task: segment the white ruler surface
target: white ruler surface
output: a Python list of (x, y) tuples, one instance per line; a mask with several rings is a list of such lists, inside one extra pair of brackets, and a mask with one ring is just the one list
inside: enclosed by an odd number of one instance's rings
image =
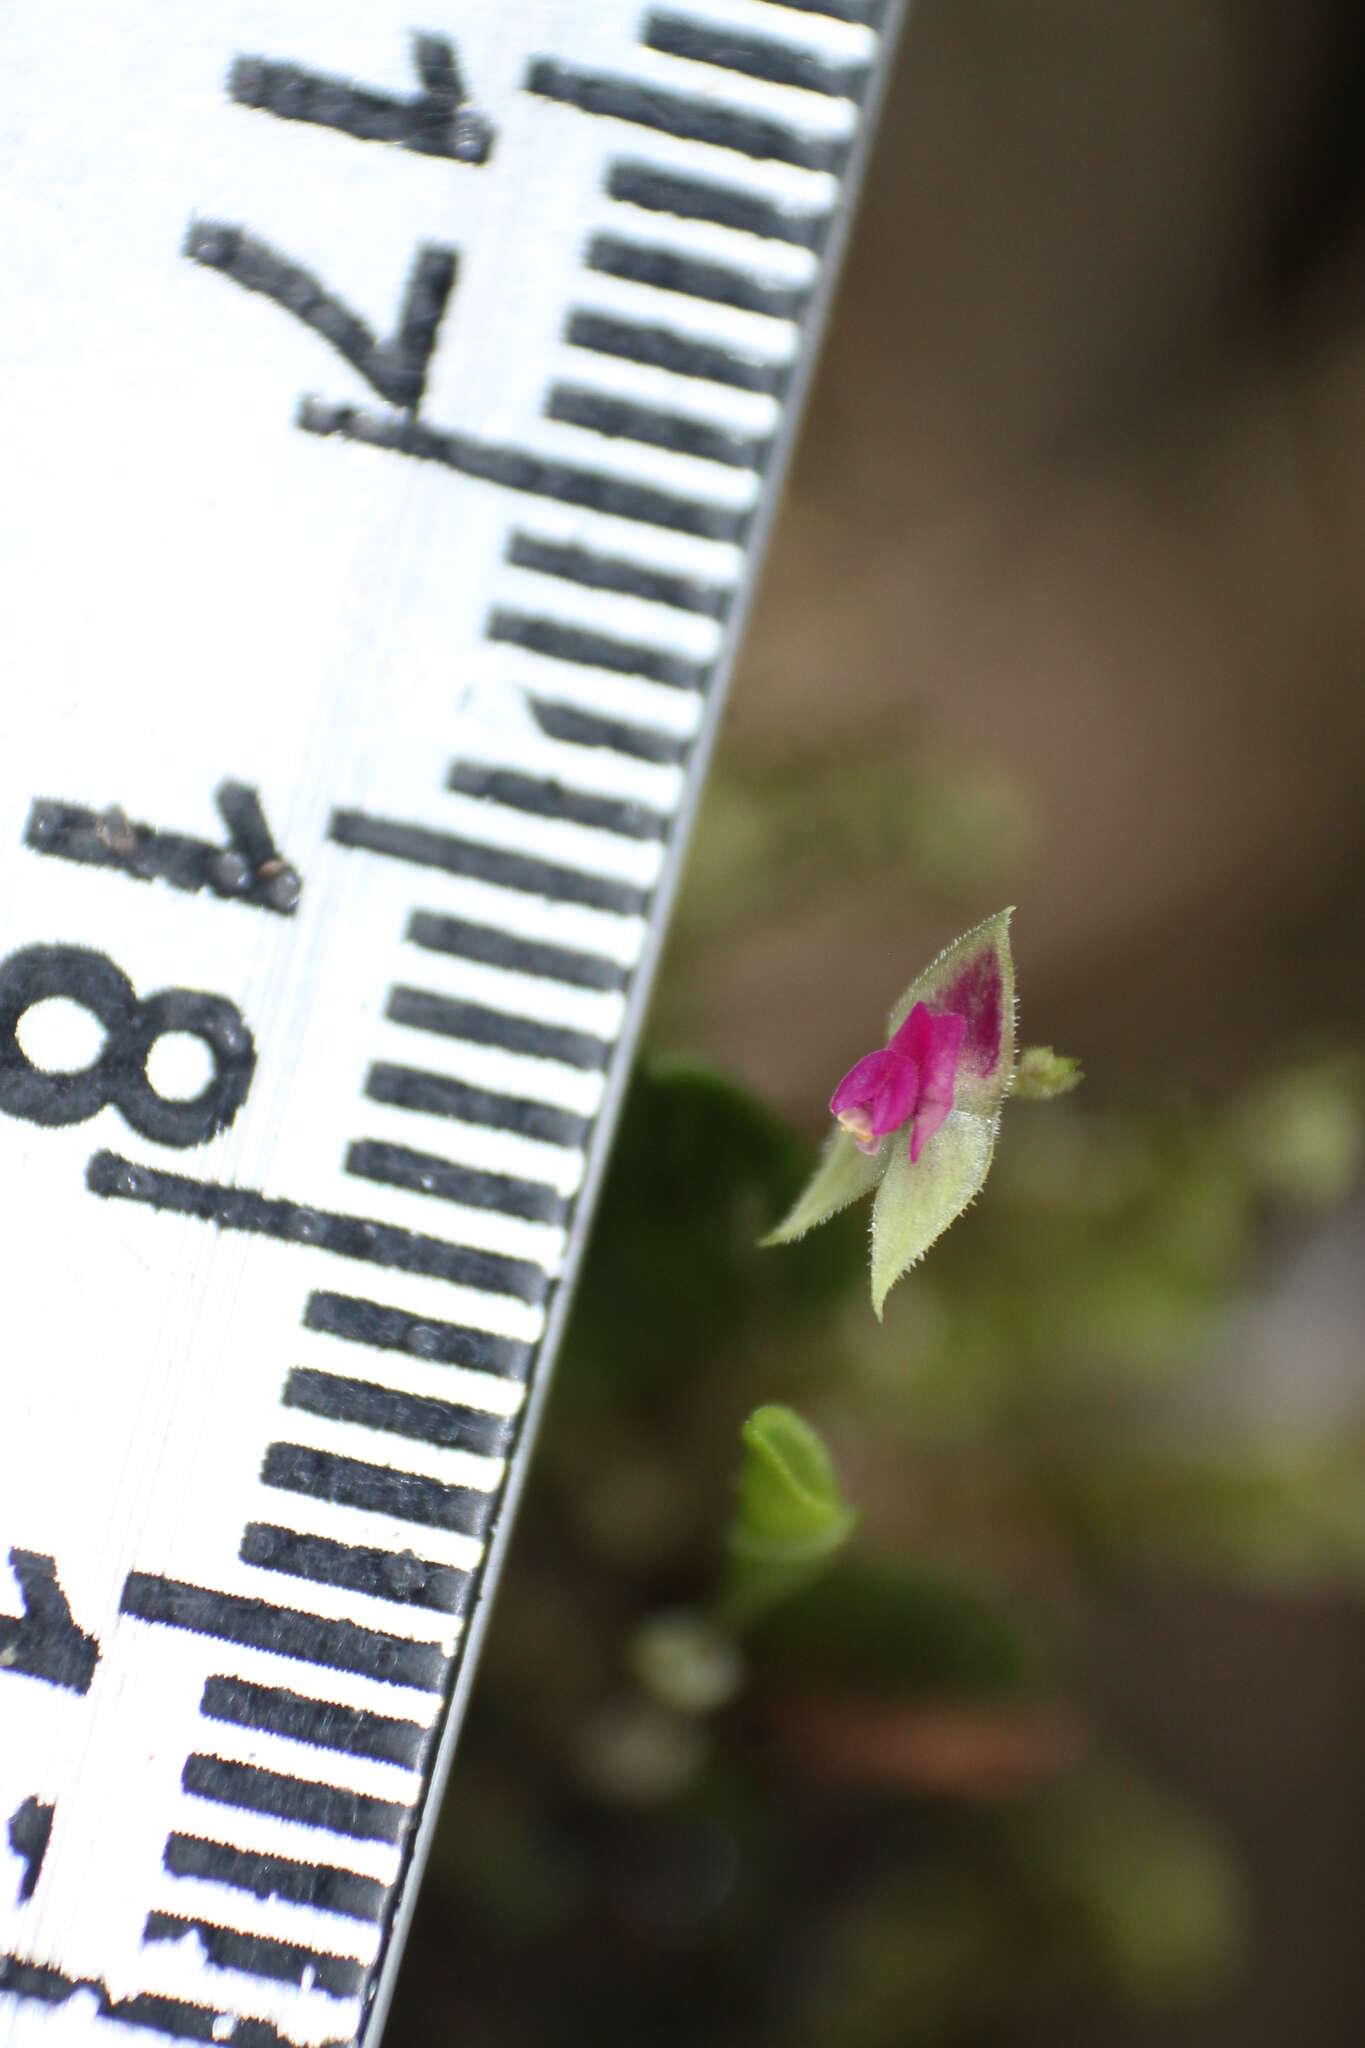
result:
[(898, 9), (875, 0), (451, 0), (418, 14), (389, 0), (11, 0), (0, 20), (0, 223), (8, 313), (0, 334), (0, 633), (0, 1282), (0, 2040), (129, 2039), (128, 2029), (253, 2048), (377, 2038), (646, 982)]

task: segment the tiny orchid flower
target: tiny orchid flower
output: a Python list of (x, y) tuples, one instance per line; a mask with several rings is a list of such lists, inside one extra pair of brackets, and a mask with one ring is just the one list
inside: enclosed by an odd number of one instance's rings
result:
[(934, 1015), (924, 1002), (918, 1002), (885, 1048), (866, 1055), (845, 1075), (830, 1100), (830, 1111), (864, 1154), (875, 1155), (883, 1137), (910, 1125), (910, 1161), (917, 1163), (924, 1146), (946, 1120), (953, 1106), (956, 1071), (968, 1020), (954, 1012)]
[[(952, 944), (905, 992), (889, 1019), (887, 1044), (856, 1062), (835, 1090), (829, 1106), (839, 1125), (812, 1179), (790, 1213), (764, 1242), (789, 1242), (874, 1188), (871, 1274), (873, 1306), (879, 1318), (890, 1289), (977, 1196), (991, 1164), (1002, 1105), (1018, 1070), (1023, 1094), (1057, 1093), (1080, 1077), (1076, 1064), (1034, 1048), (1016, 1070), (1014, 1043), (1014, 984), (1007, 909)], [(883, 1142), (909, 1127), (908, 1143)]]

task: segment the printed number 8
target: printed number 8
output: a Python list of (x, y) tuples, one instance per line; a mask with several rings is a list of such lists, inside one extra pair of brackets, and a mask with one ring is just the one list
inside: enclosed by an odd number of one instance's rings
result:
[[(230, 1126), (248, 1093), (255, 1065), (255, 1042), (238, 1008), (225, 998), (174, 988), (139, 1000), (128, 977), (104, 955), (78, 946), (36, 946), (17, 951), (0, 964), (0, 1112), (40, 1125), (59, 1126), (87, 1121), (112, 1102), (132, 1128), (155, 1142), (184, 1148), (205, 1142)], [(29, 1007), (60, 996), (90, 1011), (105, 1029), (106, 1040), (96, 1060), (76, 1072), (48, 1072), (34, 1066), (20, 1046), (17, 1033), (20, 1020)], [(213, 1077), (199, 1095), (183, 1101), (163, 1097), (151, 1086), (145, 1067), (154, 1041), (172, 1031), (192, 1035), (207, 1047), (213, 1063)]]

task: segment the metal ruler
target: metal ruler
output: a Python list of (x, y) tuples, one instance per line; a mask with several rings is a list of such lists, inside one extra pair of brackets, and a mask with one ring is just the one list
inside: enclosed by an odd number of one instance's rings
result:
[(11, 1), (0, 24), (0, 246), (5, 250), (0, 772), (0, 2039), (22, 2042), (151, 2032), (218, 2043), (376, 2040), (466, 1694), (764, 527), (771, 509), (897, 13), (894, 0), (451, 0), (417, 17), (388, 0)]

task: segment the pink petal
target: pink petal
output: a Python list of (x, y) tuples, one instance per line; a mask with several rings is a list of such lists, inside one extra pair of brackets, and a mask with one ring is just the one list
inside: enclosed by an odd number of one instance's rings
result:
[(923, 1003), (916, 1004), (892, 1040), (892, 1049), (914, 1059), (918, 1066), (919, 1086), (910, 1140), (911, 1161), (917, 1162), (924, 1145), (941, 1126), (952, 1109), (957, 1068), (969, 1022), (961, 1013), (935, 1014)]
[(873, 1138), (903, 1127), (914, 1111), (919, 1091), (919, 1075), (917, 1065), (890, 1048), (883, 1048), (860, 1059), (839, 1084), (830, 1100), (830, 1111), (837, 1117), (861, 1113)]
[(959, 1013), (934, 1013), (922, 1002), (915, 1005), (891, 1042), (890, 1050), (914, 1061), (920, 1070), (920, 1095), (945, 1100), (951, 1108), (955, 1075), (968, 1027), (968, 1020)]
[(890, 1041), (889, 1050), (920, 1063), (929, 1052), (931, 1043), (931, 1014), (923, 1001), (915, 1004)]
[(920, 1092), (920, 1074), (916, 1063), (889, 1052), (890, 1062), (882, 1085), (870, 1106), (871, 1126), (874, 1135), (879, 1136), (900, 1129), (915, 1111)]
[(920, 1059), (920, 1103), (942, 1104), (945, 1116), (952, 1108), (957, 1067), (968, 1028), (968, 1020), (957, 1012), (929, 1017), (928, 1047)]
[(830, 1100), (829, 1106), (831, 1113), (837, 1117), (845, 1111), (868, 1105), (882, 1084), (885, 1068), (895, 1058), (889, 1049), (883, 1048), (866, 1055), (852, 1067), (837, 1086)]
[(910, 1134), (910, 1155), (912, 1164), (917, 1162), (924, 1146), (946, 1120), (951, 1110), (951, 1096), (947, 1101), (922, 1099), (916, 1111)]

